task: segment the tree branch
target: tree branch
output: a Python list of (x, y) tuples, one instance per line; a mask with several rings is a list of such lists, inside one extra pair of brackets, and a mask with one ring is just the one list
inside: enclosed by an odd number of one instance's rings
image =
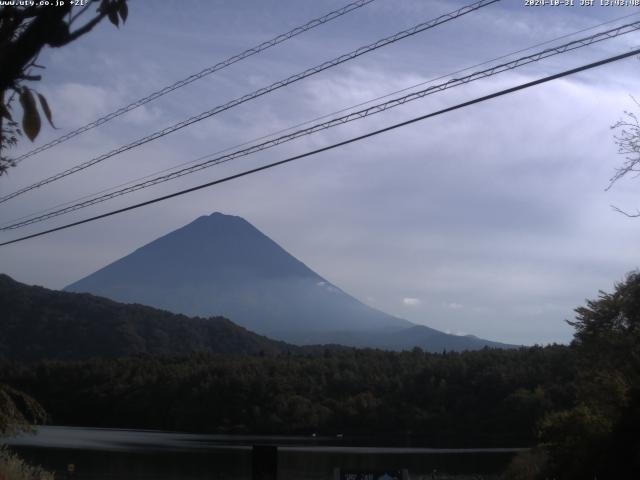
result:
[(75, 40), (81, 36), (91, 31), (104, 17), (108, 15), (108, 12), (103, 12), (98, 15), (82, 27), (69, 34), (66, 40), (61, 44), (55, 46), (62, 46), (67, 44)]
[(16, 79), (23, 71), (25, 67), (39, 52), (43, 46), (61, 34), (61, 28), (67, 27), (63, 19), (71, 8), (70, 4), (61, 6), (45, 8), (40, 15), (36, 16), (25, 30), (17, 39), (6, 46), (0, 54), (0, 86), (0, 90), (6, 90), (13, 87)]
[(81, 8), (78, 12), (71, 16), (70, 21), (69, 19), (68, 25), (70, 26), (82, 15), (98, 0), (90, 0), (85, 6)]
[(636, 210), (636, 213), (632, 213), (626, 212), (617, 207), (611, 204), (611, 208), (615, 211), (624, 215), (630, 218), (636, 218), (640, 217), (640, 210)]

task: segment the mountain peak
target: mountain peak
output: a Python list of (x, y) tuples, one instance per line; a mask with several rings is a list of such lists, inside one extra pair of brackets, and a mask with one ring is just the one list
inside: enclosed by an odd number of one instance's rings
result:
[(203, 316), (224, 315), (241, 325), (263, 334), (273, 335), (277, 338), (287, 338), (289, 333), (364, 329), (394, 326), (401, 328), (412, 324), (366, 306), (336, 287), (291, 255), (243, 218), (214, 211), (145, 245), (128, 255), (67, 287), (67, 291), (92, 293), (123, 302), (146, 304), (178, 313)]
[(181, 230), (199, 226), (234, 228), (246, 228), (250, 230), (258, 230), (243, 218), (239, 216), (230, 215), (219, 212), (216, 211), (208, 215), (203, 215), (195, 219), (195, 220), (171, 233), (174, 233)]
[(239, 221), (251, 225), (243, 217), (227, 214), (221, 212), (215, 211), (208, 215), (203, 215), (199, 217), (191, 223), (202, 222), (228, 222)]
[[(225, 214), (221, 212), (215, 211), (208, 215), (209, 216), (208, 217), (219, 218), (231, 218), (244, 220), (242, 217), (228, 214)], [(203, 216), (206, 217), (207, 217), (207, 216)]]
[[(381, 343), (373, 337), (387, 338), (391, 332), (407, 330), (409, 338), (401, 337), (399, 341), (413, 341), (408, 330), (416, 325), (365, 305), (333, 285), (290, 254), (243, 218), (218, 212), (213, 212), (157, 239), (66, 288), (70, 291), (90, 293), (126, 303), (138, 303), (192, 316), (207, 317), (221, 315), (246, 328), (281, 340), (316, 344), (320, 338), (333, 339), (329, 343), (344, 341), (350, 336), (354, 339), (350, 344), (358, 344), (357, 338), (369, 338), (372, 345)], [(434, 332), (447, 337), (444, 333), (422, 327), (421, 337), (432, 338)]]

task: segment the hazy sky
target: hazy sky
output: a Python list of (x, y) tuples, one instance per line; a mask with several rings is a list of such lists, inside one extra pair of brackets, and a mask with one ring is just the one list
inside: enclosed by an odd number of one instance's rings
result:
[[(569, 341), (573, 309), (639, 267), (640, 223), (612, 211), (611, 204), (630, 210), (640, 207), (639, 179), (627, 179), (604, 191), (620, 161), (610, 127), (633, 103), (630, 95), (640, 95), (640, 62), (633, 58), (432, 119), (304, 160), (136, 211), (0, 249), (0, 270), (22, 282), (60, 288), (199, 216), (217, 211), (244, 217), (325, 278), (365, 302), (386, 312), (453, 333), (469, 333), (491, 339), (525, 344)], [(233, 109), (0, 206), (0, 224), (395, 91), (616, 18), (640, 12), (637, 7), (526, 7), (523, 0), (506, 0), (384, 48)], [(160, 88), (347, 3), (343, 0), (131, 1), (128, 23), (118, 30), (106, 22), (72, 46), (43, 52), (39, 62), (47, 67), (37, 88), (49, 98), (58, 129), (44, 128), (37, 145)], [(0, 181), (0, 193), (5, 194), (171, 124), (391, 34), (471, 2), (452, 1), (377, 0), (370, 5), (179, 90), (98, 129), (22, 162)], [(640, 46), (640, 34), (635, 33), (432, 96), (379, 115), (300, 140), (48, 222), (0, 235), (2, 241), (184, 188), (317, 147)], [(559, 43), (639, 19), (640, 14), (555, 43)], [(31, 148), (26, 139), (15, 154)]]

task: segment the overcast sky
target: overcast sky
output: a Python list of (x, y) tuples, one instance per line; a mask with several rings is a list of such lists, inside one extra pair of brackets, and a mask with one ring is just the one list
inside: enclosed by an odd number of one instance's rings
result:
[[(610, 126), (634, 105), (630, 95), (640, 95), (640, 61), (633, 58), (431, 119), (351, 145), (216, 187), (51, 235), (0, 248), (0, 270), (25, 283), (59, 289), (164, 234), (214, 210), (243, 217), (328, 280), (368, 304), (392, 314), (451, 333), (473, 334), (489, 339), (526, 344), (570, 341), (573, 309), (624, 278), (625, 273), (639, 267), (640, 222), (612, 211), (612, 204), (631, 211), (640, 206), (639, 179), (627, 179), (604, 191), (620, 161)], [(1, 205), (0, 223), (96, 192), (464, 68), (627, 15), (640, 13), (638, 7), (526, 7), (523, 0), (505, 0), (459, 19), (388, 46), (243, 105)], [(36, 146), (175, 81), (348, 3), (344, 0), (130, 1), (129, 21), (118, 30), (106, 21), (73, 45), (41, 54), (44, 81), (34, 86), (48, 97), (59, 131), (44, 127)], [(164, 127), (470, 2), (453, 1), (377, 0), (367, 6), (175, 92), (69, 142), (28, 159), (0, 180), (3, 195)], [(487, 79), (439, 93), (390, 111), (38, 225), (0, 235), (2, 241), (174, 191), (344, 139), (483, 95), (640, 46), (640, 34), (634, 33)], [(560, 43), (639, 19), (637, 15), (554, 43)], [(15, 154), (32, 148), (25, 139)]]

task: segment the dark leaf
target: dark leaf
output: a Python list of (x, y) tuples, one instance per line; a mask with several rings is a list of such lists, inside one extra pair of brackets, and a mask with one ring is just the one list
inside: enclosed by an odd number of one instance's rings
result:
[(49, 123), (54, 129), (56, 128), (52, 121), (52, 113), (50, 108), (46, 99), (42, 94), (38, 93), (38, 97), (40, 102), (41, 107)]
[(122, 20), (123, 24), (126, 22), (128, 15), (128, 6), (125, 0), (121, 0), (118, 11)]
[(22, 88), (19, 99), (23, 110), (23, 119), (22, 124), (23, 130), (27, 137), (32, 141), (36, 138), (40, 130), (41, 124), (39, 112), (38, 112), (35, 100), (31, 91), (27, 88)]
[(10, 112), (4, 103), (0, 103), (0, 116), (9, 120), (13, 120), (12, 119)]
[(110, 8), (108, 13), (108, 17), (112, 24), (114, 24), (117, 28), (119, 25), (119, 19), (117, 11), (113, 8)]

